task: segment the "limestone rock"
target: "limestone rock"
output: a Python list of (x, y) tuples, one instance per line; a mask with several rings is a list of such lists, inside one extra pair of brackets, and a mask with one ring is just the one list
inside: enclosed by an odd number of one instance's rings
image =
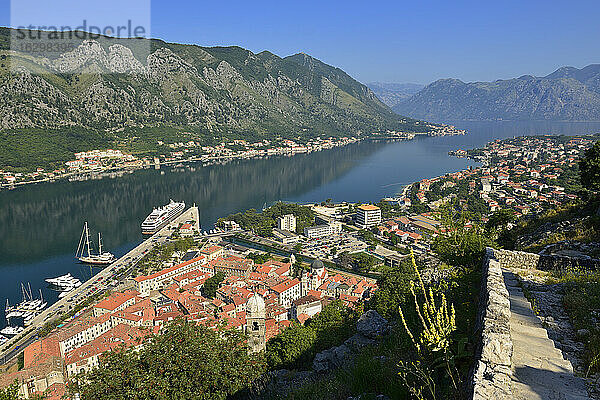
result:
[(380, 315), (374, 310), (369, 310), (360, 317), (357, 326), (357, 331), (365, 337), (375, 339), (387, 333), (389, 329), (389, 324), (387, 320)]

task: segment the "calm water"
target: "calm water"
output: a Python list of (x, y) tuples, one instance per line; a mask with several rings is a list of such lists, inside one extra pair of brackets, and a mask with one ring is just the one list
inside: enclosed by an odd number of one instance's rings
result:
[(202, 228), (210, 230), (218, 217), (250, 208), (259, 209), (278, 200), (304, 202), (319, 202), (326, 199), (356, 201), (375, 201), (398, 192), (402, 186), (416, 180), (462, 169), (474, 164), (467, 160), (447, 156), (449, 150), (479, 147), (491, 140), (513, 136), (554, 133), (575, 134), (600, 132), (600, 123), (573, 123), (457, 122), (458, 127), (470, 130), (466, 136), (417, 139), (410, 142), (365, 142), (346, 147), (289, 158), (284, 157), (259, 160), (248, 160), (206, 167), (196, 165), (195, 170), (166, 168), (142, 170), (119, 178), (34, 185), (0, 193), (0, 306), (9, 298), (11, 304), (21, 300), (20, 282), (29, 282), (34, 292), (42, 288), (45, 298), (56, 300), (56, 293), (46, 288), (44, 279), (69, 272), (83, 279), (90, 277), (90, 269), (75, 263), (74, 256), (84, 220), (89, 222), (93, 234), (102, 231), (105, 247), (117, 255), (122, 255), (142, 240), (138, 226), (153, 207), (167, 203), (170, 198), (200, 205)]

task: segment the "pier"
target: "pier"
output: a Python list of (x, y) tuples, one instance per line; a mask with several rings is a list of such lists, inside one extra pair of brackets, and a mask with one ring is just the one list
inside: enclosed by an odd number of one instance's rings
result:
[(193, 221), (194, 229), (199, 232), (200, 228), (198, 207), (194, 206), (185, 211), (158, 232), (143, 241), (123, 256), (93, 276), (79, 287), (71, 291), (64, 297), (48, 307), (32, 320), (30, 325), (21, 333), (10, 339), (0, 347), (0, 366), (8, 363), (20, 354), (28, 345), (37, 340), (39, 331), (48, 323), (60, 318), (71, 310), (79, 303), (85, 301), (89, 296), (106, 293), (109, 289), (108, 282), (115, 274), (118, 269), (125, 268), (125, 272), (121, 279), (121, 284), (127, 279), (137, 262), (154, 246), (164, 244), (175, 229), (182, 223)]

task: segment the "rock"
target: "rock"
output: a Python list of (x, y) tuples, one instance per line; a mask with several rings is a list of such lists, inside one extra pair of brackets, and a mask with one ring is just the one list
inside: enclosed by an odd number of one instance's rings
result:
[(358, 351), (364, 347), (375, 343), (376, 341), (373, 339), (366, 337), (359, 333), (357, 333), (345, 341), (344, 344), (349, 348), (355, 351)]
[(554, 322), (554, 318), (552, 316), (548, 316), (547, 318), (546, 316), (546, 322)]
[(357, 333), (345, 341), (342, 345), (325, 350), (317, 354), (313, 361), (313, 370), (316, 372), (324, 372), (341, 366), (350, 358), (366, 346), (376, 343), (376, 339), (387, 333), (390, 328), (388, 321), (380, 315), (375, 310), (369, 310), (360, 317), (356, 327)]
[(331, 367), (330, 361), (332, 357), (332, 352), (330, 348), (317, 354), (314, 359), (312, 367), (315, 372), (323, 372), (328, 371)]
[(334, 366), (338, 367), (342, 365), (350, 355), (351, 351), (347, 346), (343, 344), (343, 345), (333, 348), (333, 357), (332, 361)]
[(509, 334), (488, 334), (484, 331), (482, 339), (482, 347), (481, 360), (484, 362), (495, 365), (511, 366), (511, 359), (513, 348), (512, 342)]
[(387, 320), (380, 315), (374, 310), (369, 310), (360, 317), (357, 323), (357, 331), (362, 335), (368, 338), (375, 339), (385, 334), (389, 331), (389, 324)]

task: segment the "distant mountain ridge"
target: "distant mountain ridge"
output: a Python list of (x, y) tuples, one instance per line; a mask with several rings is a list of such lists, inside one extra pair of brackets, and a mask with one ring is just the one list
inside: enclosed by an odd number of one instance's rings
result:
[(466, 83), (456, 79), (441, 79), (430, 84), (414, 95), (393, 107), (394, 111), (402, 115), (436, 121), (469, 120), (566, 120), (594, 121), (600, 120), (600, 64), (593, 64), (583, 68), (563, 67), (544, 77), (537, 77), (526, 75), (513, 79), (490, 82), (476, 82)]
[(407, 99), (419, 91), (426, 85), (410, 83), (394, 83), (372, 82), (367, 84), (367, 85), (376, 95), (382, 102), (392, 108), (404, 100)]
[[(261, 135), (353, 134), (388, 130), (423, 131), (423, 124), (399, 116), (379, 100), (371, 90), (342, 71), (305, 54), (298, 54), (283, 58), (266, 51), (256, 54), (239, 47), (206, 47), (169, 43), (152, 39), (114, 39), (110, 46), (94, 41), (82, 41), (76, 48), (53, 59), (38, 58), (9, 51), (11, 29), (0, 27), (0, 130), (8, 129), (82, 127), (112, 132), (128, 127), (158, 127), (165, 126), (188, 127), (204, 133), (249, 133)], [(139, 55), (140, 43), (147, 45), (150, 40), (151, 53), (145, 58)], [(49, 73), (39, 74), (43, 69)]]

